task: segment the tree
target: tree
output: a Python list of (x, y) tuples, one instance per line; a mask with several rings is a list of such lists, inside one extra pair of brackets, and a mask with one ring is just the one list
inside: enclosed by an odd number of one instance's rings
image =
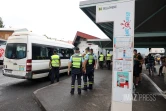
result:
[(0, 28), (3, 28), (4, 27), (3, 22), (1, 16), (0, 18)]

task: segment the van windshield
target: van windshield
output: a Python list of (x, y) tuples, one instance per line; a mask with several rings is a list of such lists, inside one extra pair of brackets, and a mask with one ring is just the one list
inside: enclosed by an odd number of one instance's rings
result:
[(13, 59), (21, 59), (26, 58), (26, 51), (27, 47), (26, 49), (27, 45), (28, 44), (22, 43), (8, 43), (6, 47), (5, 56), (6, 58)]

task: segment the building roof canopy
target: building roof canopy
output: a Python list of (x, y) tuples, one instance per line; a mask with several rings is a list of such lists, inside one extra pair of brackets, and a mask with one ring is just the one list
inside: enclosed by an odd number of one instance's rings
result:
[[(135, 7), (135, 47), (139, 47), (139, 48), (143, 47), (144, 48), (149, 47), (153, 48), (154, 47), (166, 47), (166, 45), (162, 44), (163, 41), (165, 41), (166, 35), (166, 15), (165, 17), (166, 9), (166, 0), (136, 0)], [(84, 1), (80, 2), (80, 7), (83, 12), (101, 29), (112, 41), (113, 37), (113, 23), (101, 23), (99, 24), (95, 23), (96, 19), (96, 4), (98, 3), (102, 3), (107, 2), (114, 1), (116, 0), (87, 0), (89, 1)], [(161, 44), (161, 45), (158, 44), (162, 43)], [(150, 36), (150, 41), (149, 39)], [(142, 39), (144, 40), (141, 40)]]

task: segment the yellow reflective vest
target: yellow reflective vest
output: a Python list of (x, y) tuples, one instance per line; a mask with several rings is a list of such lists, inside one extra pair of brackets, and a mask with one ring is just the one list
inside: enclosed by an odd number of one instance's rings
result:
[(81, 68), (82, 62), (82, 56), (81, 55), (77, 56), (73, 55), (72, 58), (72, 67), (75, 68)]
[(60, 63), (59, 62), (60, 58), (59, 55), (52, 55), (51, 57), (51, 61), (52, 67), (59, 67)]
[(88, 65), (92, 65), (94, 58), (92, 54), (87, 54), (89, 55), (88, 64)]
[(106, 60), (111, 60), (111, 54), (107, 54), (107, 56)]
[(101, 54), (100, 55), (99, 61), (104, 61), (104, 56), (105, 55)]

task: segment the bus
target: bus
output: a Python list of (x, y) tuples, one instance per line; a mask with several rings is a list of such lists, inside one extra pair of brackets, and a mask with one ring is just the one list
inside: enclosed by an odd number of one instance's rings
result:
[(49, 39), (44, 36), (39, 36), (30, 32), (15, 32), (9, 37), (7, 41), (5, 53), (4, 60), (3, 70), (2, 71), (4, 76), (23, 79), (36, 79), (46, 77), (50, 76), (49, 75), (49, 70), (50, 72), (49, 66), (49, 62), (53, 53), (53, 52), (55, 49), (58, 53), (61, 59), (61, 62), (60, 73), (63, 73), (68, 71), (68, 63), (70, 56), (72, 56), (74, 53), (73, 48), (75, 47), (71, 44), (60, 41), (54, 40)]
[(0, 65), (3, 65), (3, 60), (5, 52), (6, 44), (7, 41), (3, 39), (0, 39)]

